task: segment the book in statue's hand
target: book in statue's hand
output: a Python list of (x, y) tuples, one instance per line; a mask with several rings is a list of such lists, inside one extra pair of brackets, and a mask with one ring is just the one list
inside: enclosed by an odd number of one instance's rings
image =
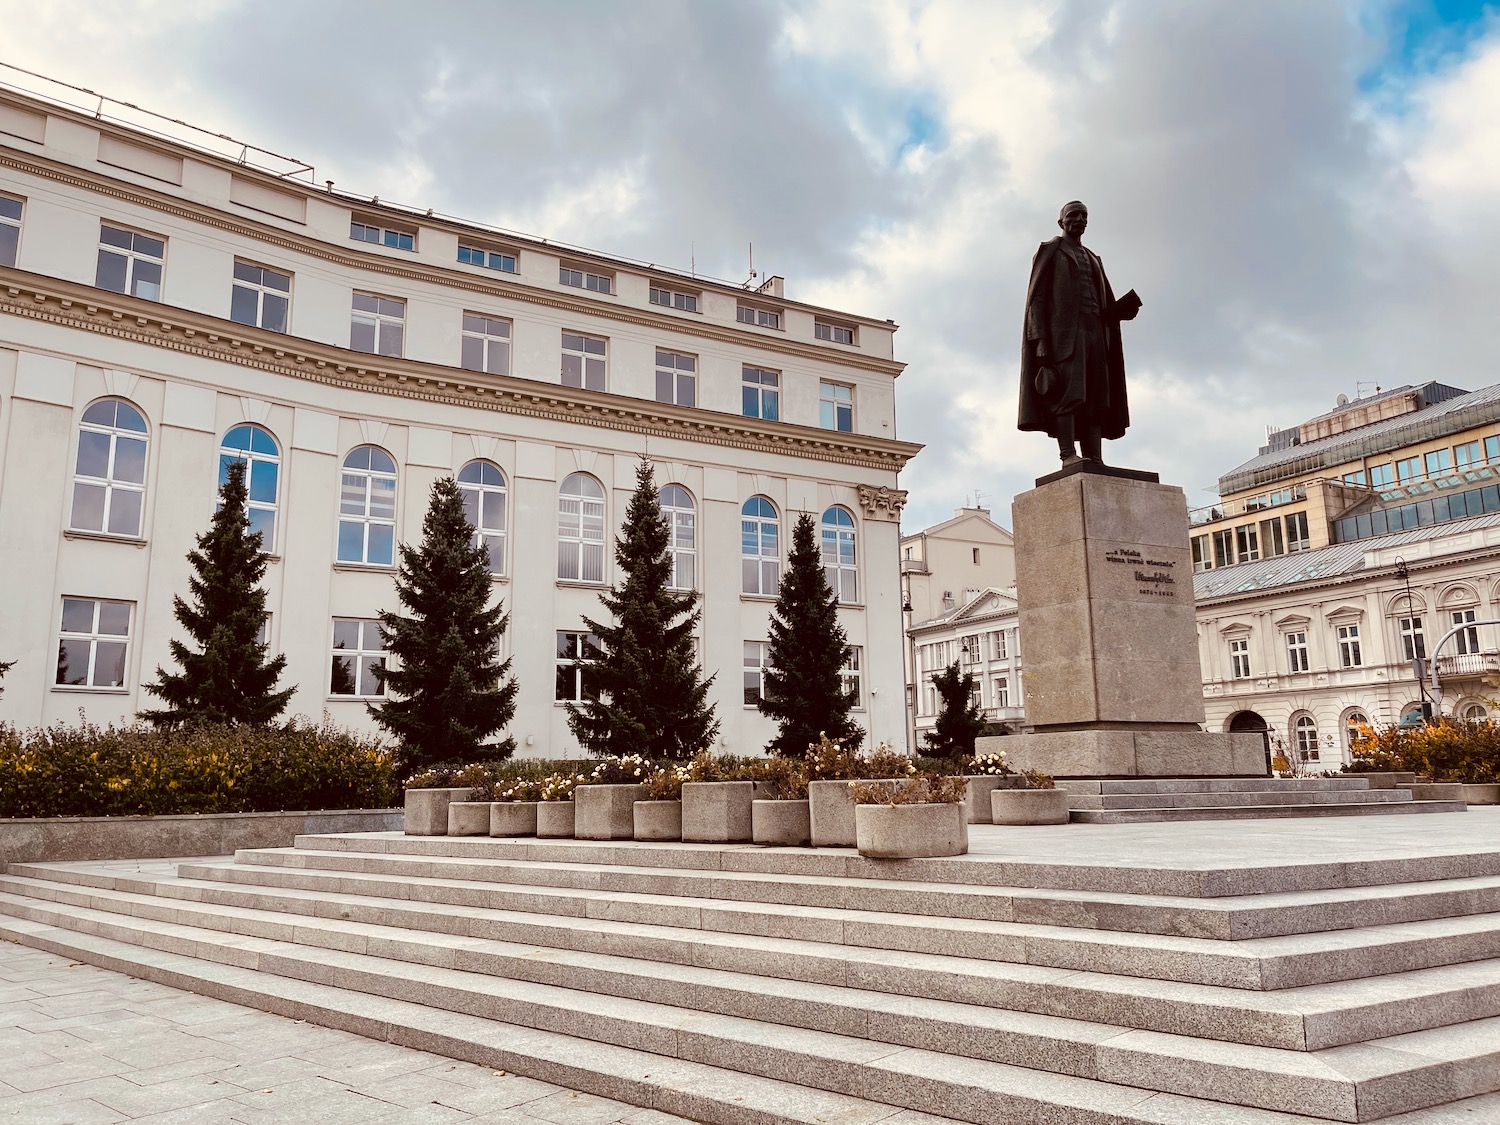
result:
[(1116, 302), (1118, 306), (1132, 308), (1138, 311), (1144, 303), (1133, 288), (1120, 298)]

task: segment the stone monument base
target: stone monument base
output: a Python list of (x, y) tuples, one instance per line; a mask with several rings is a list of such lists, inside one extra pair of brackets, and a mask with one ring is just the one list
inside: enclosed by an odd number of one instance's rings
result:
[(1267, 773), (1264, 741), (1260, 733), (1207, 733), (1199, 731), (1086, 729), (984, 737), (976, 739), (976, 754), (1005, 752), (1009, 766), (1015, 770), (1033, 769), (1053, 777), (1070, 778), (1264, 777)]

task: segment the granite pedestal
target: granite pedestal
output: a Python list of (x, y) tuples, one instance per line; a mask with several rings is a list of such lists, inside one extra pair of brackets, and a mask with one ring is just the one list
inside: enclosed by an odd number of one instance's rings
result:
[(1013, 507), (1020, 632), (1025, 641), (1023, 680), (1028, 729), (1024, 735), (980, 741), (978, 752), (1005, 750), (1012, 765), (1064, 777), (1164, 777), (1264, 775), (1266, 759), (1260, 734), (1203, 733), (1204, 708), (1193, 595), (1186, 498), (1181, 488), (1161, 484), (1145, 473), (1083, 471), (1045, 477), (1035, 489), (1017, 496)]

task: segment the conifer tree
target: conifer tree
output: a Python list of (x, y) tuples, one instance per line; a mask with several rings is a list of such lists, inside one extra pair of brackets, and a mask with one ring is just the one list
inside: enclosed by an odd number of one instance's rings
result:
[(226, 478), (219, 490), (219, 506), (207, 531), (197, 537), (197, 547), (187, 555), (193, 571), (188, 580), (189, 600), (174, 595), (174, 615), (198, 650), (174, 638), (168, 647), (180, 671), (170, 673), (158, 666), (156, 683), (144, 684), (145, 690), (166, 703), (162, 709), (140, 711), (140, 717), (161, 728), (204, 723), (268, 724), (284, 711), (294, 689), (274, 690), (287, 661), (283, 654), (267, 659), (268, 645), (257, 640), (266, 617), (266, 592), (260, 585), (267, 564), (259, 533), (249, 532), (244, 461), (235, 460), (226, 465)]
[(395, 583), (397, 597), (410, 616), (382, 610), (379, 618), (387, 649), (399, 663), (375, 671), (389, 698), (368, 707), (375, 720), (396, 738), (402, 769), (408, 773), (440, 762), (472, 761), (477, 757), (508, 758), (515, 750), (513, 737), (492, 745), (485, 741), (505, 727), (514, 716), (517, 685), (509, 675), (511, 659), (500, 660), (500, 643), (510, 618), (498, 600), (493, 604), (488, 552), (478, 541), (464, 510), (462, 494), (453, 477), (443, 477), (432, 485), (420, 548), (403, 543)]
[(855, 689), (845, 687), (842, 673), (853, 651), (838, 620), (838, 600), (827, 580), (815, 536), (816, 528), (811, 514), (803, 513), (794, 526), (791, 549), (770, 625), (770, 635), (759, 710), (779, 721), (779, 733), (769, 746), (780, 754), (801, 756), (823, 733), (851, 748), (858, 748), (864, 732), (849, 715), (857, 700)]
[(976, 681), (972, 673), (960, 672), (960, 664), (955, 660), (949, 667), (931, 677), (940, 701), (934, 731), (924, 733), (924, 740), (930, 752), (935, 756), (953, 759), (973, 755), (976, 737), (981, 734), (986, 724), (982, 711), (972, 699)]
[(569, 727), (585, 749), (597, 755), (638, 753), (652, 759), (686, 760), (712, 744), (720, 725), (706, 696), (714, 677), (704, 678), (695, 653), (693, 631), (702, 616), (696, 592), (669, 589), (672, 576), (671, 529), (662, 514), (652, 465), (643, 457), (637, 468), (636, 483), (614, 553), (625, 580), (599, 598), (615, 623), (605, 624), (585, 617), (584, 623), (600, 639), (601, 657), (585, 667), (589, 694), (580, 704), (567, 704)]
[[(15, 662), (0, 662), (0, 681), (2, 681), (6, 673), (13, 667)], [(0, 697), (5, 693), (3, 687), (0, 687)]]

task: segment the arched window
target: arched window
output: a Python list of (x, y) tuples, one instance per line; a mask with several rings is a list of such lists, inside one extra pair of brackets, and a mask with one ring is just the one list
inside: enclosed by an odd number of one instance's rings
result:
[(575, 473), (566, 478), (559, 491), (558, 514), (558, 579), (599, 583), (604, 582), (605, 532), (605, 505), (603, 488), (597, 480), (587, 474)]
[(822, 560), (828, 581), (841, 603), (850, 604), (858, 601), (855, 531), (854, 517), (844, 508), (835, 506), (826, 510), (821, 518)]
[(1359, 728), (1370, 726), (1369, 719), (1363, 711), (1356, 709), (1347, 713), (1344, 720), (1345, 740), (1345, 749), (1352, 754), (1355, 741), (1359, 734)]
[(236, 461), (245, 462), (248, 503), (249, 531), (261, 535), (261, 550), (266, 553), (274, 553), (276, 519), (278, 507), (280, 458), (278, 443), (267, 430), (255, 424), (244, 424), (230, 429), (221, 444), (218, 480), (220, 487), (227, 479), (229, 466)]
[(143, 415), (131, 404), (121, 399), (108, 398), (95, 402), (85, 410), (80, 425), (70, 524), (72, 529), (132, 537), (141, 536), (148, 440), (148, 429)]
[(490, 572), (494, 574), (504, 574), (505, 540), (507, 496), (505, 477), (501, 470), (489, 461), (475, 459), (463, 466), (457, 477), (467, 519), (475, 530), (476, 542), (488, 552)]
[(1317, 722), (1311, 715), (1303, 713), (1294, 720), (1293, 733), (1299, 762), (1319, 761)]
[(396, 466), (392, 457), (381, 448), (366, 445), (355, 448), (344, 458), (342, 474), (337, 559), (342, 562), (389, 566), (393, 563), (396, 498)]
[(694, 502), (690, 492), (674, 483), (661, 488), (659, 498), (661, 511), (668, 524), (670, 536), (669, 547), (673, 562), (673, 572), (669, 584), (673, 589), (690, 590), (695, 589), (696, 567), (696, 514)]
[(773, 503), (765, 497), (757, 496), (748, 500), (742, 507), (742, 588), (744, 593), (771, 596), (777, 593), (779, 582), (779, 516)]
[(1487, 708), (1481, 703), (1472, 701), (1462, 704), (1458, 709), (1458, 716), (1462, 721), (1480, 723), (1487, 722), (1489, 717)]

